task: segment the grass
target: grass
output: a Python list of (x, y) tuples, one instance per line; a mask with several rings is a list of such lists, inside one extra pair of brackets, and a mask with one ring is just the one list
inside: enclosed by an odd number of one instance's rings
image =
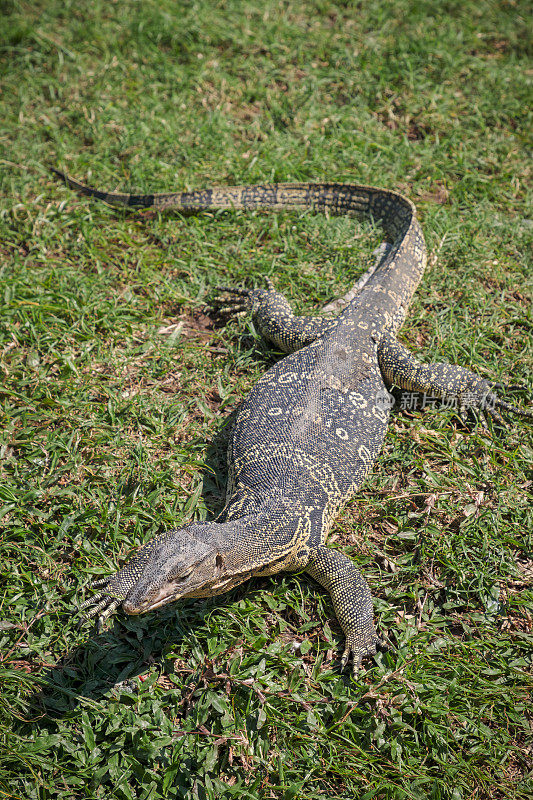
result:
[(400, 188), (416, 201), (430, 250), (445, 240), (416, 297), (401, 338), (424, 358), (462, 363), (491, 378), (531, 384), (531, 307), (527, 284), (532, 227), (529, 197), (528, 5), (524, 2), (402, 0), (358, 3), (254, 1), (4, 2), (0, 38), (1, 298), (0, 548), (1, 596), (0, 793), (5, 798), (115, 798), (125, 800), (240, 798), (519, 799), (531, 797), (532, 511), (531, 502), (531, 427), (516, 419), (508, 436), (461, 428), (452, 412), (396, 413), (374, 474), (335, 525), (331, 542), (354, 556), (371, 584), (378, 626), (387, 631), (396, 648), (368, 660), (357, 680), (338, 672), (340, 634), (328, 596), (303, 575), (256, 580), (217, 600), (189, 602), (137, 619), (118, 614), (103, 633), (77, 623), (76, 607), (90, 578), (110, 572), (132, 549), (157, 531), (217, 512), (223, 501), (226, 424), (240, 400), (278, 355), (259, 341), (249, 321), (221, 324), (208, 308), (211, 287), (271, 276), (301, 312), (314, 310), (350, 287), (380, 240), (379, 229), (305, 214), (208, 214), (198, 217), (128, 215), (78, 197), (50, 178), (48, 163), (105, 188), (146, 191), (271, 180), (350, 180)]

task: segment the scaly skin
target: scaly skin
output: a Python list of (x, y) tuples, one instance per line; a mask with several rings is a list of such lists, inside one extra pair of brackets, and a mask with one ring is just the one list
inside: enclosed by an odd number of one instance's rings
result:
[(305, 570), (330, 592), (335, 612), (346, 635), (343, 667), (352, 655), (355, 671), (363, 656), (374, 653), (376, 641), (369, 588), (355, 565), (343, 554), (325, 547), (326, 537), (336, 515), (363, 482), (380, 451), (387, 426), (390, 407), (388, 390), (392, 384), (414, 391), (426, 391), (484, 411), (501, 420), (497, 407), (526, 416), (532, 416), (498, 399), (488, 383), (466, 369), (449, 365), (423, 365), (394, 338), (426, 266), (426, 248), (413, 203), (398, 193), (368, 186), (336, 184), (287, 184), (220, 188), (184, 193), (133, 195), (98, 192), (54, 170), (70, 187), (111, 204), (132, 208), (172, 209), (187, 214), (212, 209), (283, 209), (308, 208), (333, 214), (347, 214), (379, 220), (392, 246), (358, 284), (356, 294), (336, 318), (294, 316), (286, 299), (270, 286), (265, 290), (229, 289), (252, 315), (262, 334), (288, 354), (262, 377), (242, 405), (236, 421), (228, 453), (229, 475), (226, 507), (215, 521), (188, 525), (150, 540), (118, 573), (100, 582), (104, 589), (84, 605), (104, 618), (120, 605), (129, 615), (148, 612), (180, 598), (217, 596), (254, 575), (270, 575), (283, 570)]

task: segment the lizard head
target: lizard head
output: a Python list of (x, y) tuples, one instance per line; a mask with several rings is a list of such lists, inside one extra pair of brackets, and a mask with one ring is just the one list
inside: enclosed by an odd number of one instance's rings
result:
[(103, 587), (100, 594), (83, 604), (85, 608), (92, 606), (87, 616), (95, 616), (103, 609), (100, 619), (105, 619), (119, 604), (127, 614), (140, 614), (157, 609), (179, 598), (210, 596), (230, 588), (236, 583), (226, 570), (224, 556), (220, 553), (218, 529), (223, 526), (213, 523), (193, 523), (180, 529), (169, 531), (156, 537), (137, 550), (131, 559), (115, 574), (97, 583)]
[(217, 548), (215, 543), (205, 539), (201, 534), (205, 534), (205, 525), (192, 524), (183, 528), (167, 532), (153, 540), (139, 550), (127, 564), (110, 580), (110, 585), (116, 582), (124, 586), (129, 583), (128, 591), (122, 605), (124, 611), (129, 614), (138, 614), (157, 609), (166, 604), (207, 588), (214, 583), (222, 576), (224, 561)]

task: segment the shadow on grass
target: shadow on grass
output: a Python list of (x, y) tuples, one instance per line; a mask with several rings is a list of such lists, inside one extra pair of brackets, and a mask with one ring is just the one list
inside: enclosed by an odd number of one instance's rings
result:
[(29, 711), (26, 721), (20, 724), (25, 727), (30, 721), (33, 730), (42, 726), (49, 729), (52, 722), (76, 714), (78, 705), (87, 705), (83, 700), (96, 702), (105, 697), (121, 696), (121, 702), (127, 702), (128, 695), (134, 704), (138, 689), (137, 678), (158, 669), (162, 675), (173, 671), (173, 659), (169, 653), (183, 641), (185, 634), (190, 640), (190, 632), (203, 623), (204, 619), (215, 607), (214, 601), (208, 600), (203, 601), (195, 600), (177, 605), (162, 614), (149, 614), (141, 619), (129, 617), (119, 613), (107, 630), (98, 632), (87, 623), (87, 638), (85, 642), (64, 655), (56, 664), (37, 678), (40, 688), (28, 699)]
[[(163, 673), (172, 672), (172, 664), (168, 654), (197, 628), (201, 626), (206, 616), (216, 609), (231, 603), (249, 587), (249, 581), (225, 595), (215, 598), (197, 599), (170, 604), (165, 610), (140, 616), (128, 616), (118, 610), (102, 631), (97, 631), (96, 626), (80, 618), (79, 625), (87, 630), (87, 638), (85, 642), (67, 653), (46, 672), (32, 675), (41, 687), (28, 698), (30, 710), (26, 721), (20, 723), (25, 730), (29, 722), (34, 730), (42, 725), (48, 729), (55, 719), (65, 718), (74, 713), (81, 700), (97, 701), (106, 696), (121, 693), (130, 696), (133, 703), (137, 692), (136, 679), (156, 667)], [(206, 452), (202, 497), (210, 518), (214, 519), (224, 507), (224, 493), (220, 490), (227, 476), (226, 455), (229, 440), (238, 409), (227, 416), (226, 422), (210, 444)]]

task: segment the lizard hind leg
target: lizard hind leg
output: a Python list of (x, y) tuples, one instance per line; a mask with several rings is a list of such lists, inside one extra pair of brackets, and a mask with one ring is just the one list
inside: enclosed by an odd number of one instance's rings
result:
[[(326, 333), (335, 322), (335, 318), (320, 316), (297, 316), (293, 314), (290, 304), (282, 294), (276, 291), (272, 280), (266, 276), (267, 289), (248, 290), (242, 287), (218, 286), (217, 290), (230, 294), (230, 301), (217, 297), (218, 302), (223, 304), (227, 312), (238, 315), (246, 312), (250, 313), (262, 336), (287, 353), (296, 351), (308, 345)], [(344, 296), (327, 304), (322, 310), (323, 314), (339, 313), (351, 302), (356, 299), (374, 273), (378, 270), (388, 256), (392, 246), (384, 241), (374, 252), (376, 259), (374, 264), (367, 270)]]
[(501, 425), (508, 427), (499, 411), (509, 412), (525, 418), (533, 418), (532, 411), (522, 409), (501, 399), (493, 390), (497, 388), (506, 388), (499, 384), (491, 383), (465, 368), (445, 363), (425, 364), (419, 361), (389, 333), (384, 333), (378, 348), (378, 361), (386, 383), (416, 393), (422, 393), (427, 397), (434, 399), (439, 398), (449, 407), (457, 408), (461, 417), (465, 416), (467, 411), (478, 410)]
[(272, 282), (268, 280), (268, 288), (250, 290), (240, 287), (233, 287), (221, 286), (216, 288), (238, 298), (237, 303), (232, 297), (229, 302), (218, 298), (218, 302), (224, 302), (228, 311), (239, 313), (245, 311), (249, 313), (257, 326), (262, 336), (287, 353), (296, 351), (306, 346), (327, 332), (335, 320), (324, 317), (298, 316), (294, 315), (290, 305), (285, 297), (274, 289)]

